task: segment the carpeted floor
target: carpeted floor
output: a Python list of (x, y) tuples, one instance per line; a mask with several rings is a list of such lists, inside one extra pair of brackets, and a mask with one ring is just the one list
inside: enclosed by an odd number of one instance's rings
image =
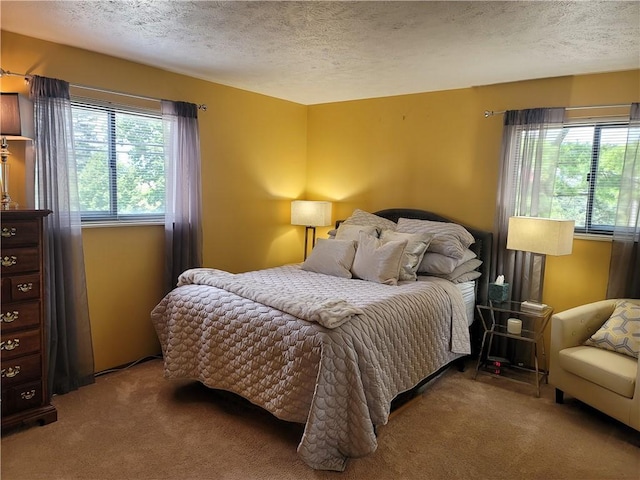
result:
[(2, 437), (2, 480), (69, 479), (215, 479), (346, 479), (640, 479), (640, 434), (569, 398), (563, 406), (554, 404), (552, 386), (544, 386), (541, 398), (534, 397), (532, 387), (485, 376), (472, 380), (472, 367), (461, 373), (452, 368), (425, 388), (422, 394), (394, 412), (388, 424), (378, 429), (378, 450), (368, 457), (350, 460), (344, 473), (312, 471), (297, 457), (296, 450), (303, 427), (282, 422), (234, 395), (208, 389), (194, 382), (163, 380), (161, 360), (152, 360), (126, 370), (99, 377), (95, 384), (53, 399), (60, 420), (44, 427), (36, 426), (6, 433)]

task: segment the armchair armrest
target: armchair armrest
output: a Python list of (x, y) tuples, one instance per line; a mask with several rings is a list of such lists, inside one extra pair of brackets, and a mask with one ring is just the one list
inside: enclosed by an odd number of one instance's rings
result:
[(551, 351), (557, 351), (571, 347), (577, 346), (582, 344), (601, 327), (613, 312), (617, 301), (616, 299), (610, 299), (579, 306), (554, 314), (552, 318), (551, 335)]

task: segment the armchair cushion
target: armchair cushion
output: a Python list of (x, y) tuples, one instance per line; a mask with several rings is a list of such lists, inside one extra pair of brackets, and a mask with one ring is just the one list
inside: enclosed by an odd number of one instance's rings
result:
[(625, 300), (621, 300), (616, 303), (614, 311), (607, 321), (585, 342), (585, 345), (597, 347), (623, 354), (637, 359), (640, 351), (640, 305)]
[(588, 346), (578, 346), (561, 350), (558, 355), (559, 366), (565, 370), (595, 384), (628, 398), (633, 398), (637, 373), (637, 360), (626, 355)]

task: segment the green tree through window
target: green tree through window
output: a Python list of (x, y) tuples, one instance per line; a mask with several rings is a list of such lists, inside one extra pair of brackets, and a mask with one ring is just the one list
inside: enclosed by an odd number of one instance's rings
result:
[(83, 221), (98, 221), (159, 219), (164, 213), (165, 186), (164, 163), (164, 141), (161, 114), (133, 110), (129, 111), (117, 107), (72, 102), (74, 147), (76, 156), (79, 194)]
[(624, 124), (603, 124), (564, 126), (563, 135), (553, 189), (552, 218), (575, 219), (576, 231), (590, 233), (612, 233), (615, 219), (621, 175), (626, 147), (628, 127)]

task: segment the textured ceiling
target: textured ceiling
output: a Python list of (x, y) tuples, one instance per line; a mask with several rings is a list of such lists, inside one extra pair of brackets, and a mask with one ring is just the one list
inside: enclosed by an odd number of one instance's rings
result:
[(150, 1), (0, 1), (1, 29), (99, 52), (207, 80), (305, 104), (311, 104), (459, 88), (528, 79), (640, 68), (640, 1), (590, 1), (432, 2), (338, 2)]

